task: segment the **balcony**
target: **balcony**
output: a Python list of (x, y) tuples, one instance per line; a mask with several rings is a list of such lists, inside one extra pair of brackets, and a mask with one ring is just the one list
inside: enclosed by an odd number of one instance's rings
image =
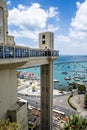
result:
[[(14, 67), (21, 67), (19, 66), (27, 67), (40, 65), (44, 64), (48, 64), (49, 63), (49, 59), (53, 59), (51, 60), (57, 59), (57, 58), (59, 55), (59, 51), (47, 49), (35, 49), (27, 47), (19, 46), (14, 46), (0, 45), (0, 69), (8, 67), (8, 68), (11, 67), (9, 68)], [(27, 64), (24, 66), (22, 65)]]
[(7, 58), (24, 58), (28, 57), (26, 58), (31, 57), (39, 57), (46, 56), (44, 57), (49, 56), (58, 56), (59, 54), (59, 52), (55, 50), (51, 50), (47, 49), (47, 50), (34, 49), (26, 47), (21, 47), (23, 46), (19, 47), (21, 46), (0, 46), (0, 59)]

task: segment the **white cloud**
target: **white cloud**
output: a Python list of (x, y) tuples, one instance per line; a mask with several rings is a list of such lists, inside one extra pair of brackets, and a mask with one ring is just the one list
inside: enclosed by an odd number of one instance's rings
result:
[(82, 55), (87, 55), (87, 0), (85, 0), (82, 4), (78, 2), (76, 3), (77, 7), (77, 9), (75, 17), (72, 18), (69, 30), (69, 32), (66, 36), (62, 35), (59, 34), (56, 38), (55, 41), (56, 43), (55, 48), (58, 48), (61, 55), (62, 54), (70, 54), (77, 55), (75, 54)]
[[(32, 5), (28, 7), (29, 6), (25, 6), (21, 4), (18, 5), (18, 8), (14, 8), (11, 10), (9, 10), (9, 15), (8, 19), (9, 25), (9, 33), (17, 37), (24, 37), (33, 39), (37, 39), (38, 33), (42, 31), (45, 31), (49, 29), (50, 31), (52, 28), (52, 31), (55, 31), (59, 28), (52, 24), (47, 24), (47, 22), (49, 19), (56, 18), (57, 14), (58, 14), (57, 12), (57, 8), (53, 7), (50, 7), (50, 8), (46, 10), (42, 8), (41, 8), (40, 4), (36, 3), (32, 3)], [(14, 27), (11, 31), (10, 28), (11, 26), (15, 26)]]
[(77, 5), (77, 9), (79, 9), (81, 5), (81, 4), (82, 3), (78, 2), (75, 4)]
[(69, 34), (66, 36), (60, 35), (57, 37), (58, 45), (59, 43), (58, 47), (59, 46), (60, 53), (71, 54), (87, 54), (87, 0), (84, 0), (86, 1), (82, 3), (82, 4), (78, 2), (75, 4), (77, 5), (77, 9), (75, 17), (74, 18), (73, 17), (70, 25)]
[(48, 15), (49, 17), (53, 17), (59, 13), (55, 11), (57, 10), (56, 9), (58, 8), (50, 7), (48, 10)]
[(7, 5), (10, 5), (11, 3), (11, 1), (9, 0), (7, 1)]
[[(47, 9), (43, 9), (40, 4), (36, 3), (32, 3), (32, 5), (28, 7), (21, 4), (19, 4), (17, 8), (12, 8), (14, 9), (9, 10), (9, 19), (8, 17), (9, 23), (9, 33), (14, 36), (17, 38), (15, 39), (21, 38), (25, 39), (26, 38), (30, 40), (31, 38), (30, 44), (32, 41), (32, 47), (36, 47), (36, 41), (38, 38), (38, 33), (45, 31), (51, 31), (55, 33), (55, 46), (56, 50), (58, 48), (60, 52), (60, 54), (87, 54), (87, 0), (85, 0), (85, 2), (81, 4), (82, 3), (78, 2), (76, 3), (77, 7), (77, 9), (75, 17), (73, 17), (70, 25), (69, 34), (65, 36), (63, 34), (59, 34), (59, 32), (57, 32), (59, 29), (58, 23), (59, 21), (59, 14), (57, 8), (53, 7), (51, 7)], [(54, 18), (57, 21), (55, 25), (53, 22)], [(19, 42), (21, 40), (18, 40), (18, 44)], [(33, 38), (34, 42), (32, 40)], [(52, 19), (52, 23), (51, 21)], [(12, 26), (12, 30), (11, 28)], [(26, 44), (25, 42), (24, 44)]]
[(48, 24), (50, 25), (47, 25), (47, 27), (46, 31), (49, 31), (54, 32), (58, 30), (59, 28), (59, 27), (52, 24)]
[(17, 43), (17, 46), (24, 46), (25, 48), (26, 44)]
[(73, 37), (80, 39), (82, 39), (87, 38), (87, 0), (85, 0), (85, 2), (81, 4), (79, 3), (77, 3), (77, 7), (78, 5), (79, 7), (76, 13), (76, 16), (72, 19), (70, 31), (70, 36)]
[(71, 39), (67, 36), (62, 35), (58, 35), (58, 37), (56, 38), (58, 42), (65, 43), (70, 43), (71, 41)]
[(59, 35), (61, 36), (58, 36), (56, 40), (55, 49), (59, 48), (58, 49), (60, 54), (66, 54), (71, 55), (69, 54), (74, 55), (86, 55), (87, 53), (87, 42), (83, 40), (79, 40), (77, 39), (71, 38), (67, 36)]

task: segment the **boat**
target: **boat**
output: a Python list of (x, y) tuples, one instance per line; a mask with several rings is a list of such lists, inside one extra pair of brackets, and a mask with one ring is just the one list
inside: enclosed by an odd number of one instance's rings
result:
[(59, 80), (55, 79), (54, 78), (54, 82), (59, 82)]
[(81, 79), (85, 79), (85, 75), (84, 74), (80, 74), (79, 78)]
[(67, 72), (62, 72), (62, 74), (66, 74), (65, 75), (69, 73)]
[(87, 80), (83, 80), (83, 82), (87, 82)]
[(74, 78), (75, 81), (80, 81), (80, 79), (78, 78)]
[(69, 76), (65, 77), (65, 80), (71, 80), (71, 78), (72, 77)]
[(80, 76), (82, 77), (78, 77), (81, 79), (85, 79), (85, 76)]

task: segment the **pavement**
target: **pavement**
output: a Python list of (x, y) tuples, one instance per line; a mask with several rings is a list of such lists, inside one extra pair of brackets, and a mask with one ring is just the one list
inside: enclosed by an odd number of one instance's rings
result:
[(75, 107), (77, 108), (77, 112), (84, 117), (87, 118), (87, 109), (85, 108), (84, 107), (84, 98), (85, 94), (77, 94), (73, 96), (70, 100)]
[[(26, 79), (26, 81), (22, 79), (18, 79), (19, 81), (19, 85), (17, 86), (20, 86), (16, 89), (18, 89), (18, 93), (21, 94), (27, 95), (40, 96), (41, 92), (40, 91), (40, 81), (36, 80), (31, 81), (33, 80), (29, 80), (27, 81)], [(59, 90), (55, 89), (53, 89), (53, 94), (55, 97), (59, 95), (63, 95), (68, 93), (64, 91), (62, 94)], [(35, 91), (32, 91), (33, 86), (35, 86)]]
[[(87, 117), (87, 110), (85, 109), (84, 108), (84, 94), (77, 94), (77, 92), (75, 92), (73, 97), (70, 99), (73, 105), (74, 103), (75, 107), (76, 105), (77, 111), (73, 110), (69, 105), (67, 101), (68, 95), (69, 97), (70, 92), (66, 92), (60, 93), (60, 91), (55, 89), (53, 89), (53, 94), (54, 98), (53, 99), (53, 103), (54, 109), (56, 109), (64, 112), (68, 115), (72, 114), (70, 115), (72, 115), (76, 113), (77, 112), (82, 115), (82, 116)], [(19, 86), (21, 87), (18, 87), (18, 93), (19, 95), (22, 94), (22, 96), (26, 101), (26, 99), (30, 102), (28, 103), (32, 103), (32, 105), (34, 105), (38, 107), (40, 107), (40, 80), (33, 80), (35, 81), (27, 80), (19, 79)], [(35, 87), (35, 91), (33, 93), (32, 88), (33, 86), (37, 86)]]

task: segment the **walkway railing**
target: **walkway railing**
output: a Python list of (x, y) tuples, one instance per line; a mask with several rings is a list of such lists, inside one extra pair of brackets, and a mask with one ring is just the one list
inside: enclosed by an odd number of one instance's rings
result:
[(43, 57), (50, 56), (59, 56), (59, 51), (47, 49), (43, 50), (39, 49), (33, 49), (28, 47), (18, 46), (14, 46), (0, 45), (0, 59), (7, 58), (21, 58), (36, 57), (40, 57), (45, 56)]

